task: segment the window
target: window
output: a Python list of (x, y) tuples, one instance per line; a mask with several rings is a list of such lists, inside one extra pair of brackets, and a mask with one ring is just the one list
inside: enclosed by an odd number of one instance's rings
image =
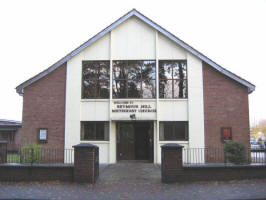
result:
[(155, 98), (156, 90), (156, 82), (155, 61), (149, 61), (113, 61), (113, 98)]
[(187, 141), (188, 139), (188, 122), (182, 121), (177, 121), (173, 122), (160, 122), (159, 127), (160, 141)]
[(0, 140), (8, 141), (8, 132), (6, 131), (1, 131), (0, 136)]
[(0, 131), (0, 140), (9, 141), (7, 142), (13, 143), (15, 139), (15, 131), (11, 131), (5, 130), (7, 131)]
[(83, 61), (82, 64), (82, 98), (85, 99), (104, 99), (109, 98), (109, 78), (110, 80), (109, 74), (110, 62), (108, 61)]
[(162, 98), (171, 98), (169, 99), (176, 98), (187, 98), (187, 68), (186, 61), (159, 61), (159, 97)]
[(109, 123), (107, 122), (81, 122), (81, 140), (97, 140), (108, 141), (109, 139)]
[(45, 128), (40, 128), (39, 131), (38, 136), (39, 142), (47, 142), (47, 129)]

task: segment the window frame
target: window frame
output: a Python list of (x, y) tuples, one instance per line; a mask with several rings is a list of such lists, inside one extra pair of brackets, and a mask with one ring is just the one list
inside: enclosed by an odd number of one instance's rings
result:
[[(110, 65), (111, 61), (109, 60), (82, 60), (81, 69), (81, 98), (82, 100), (91, 99), (106, 99), (104, 100), (110, 99)], [(108, 84), (108, 98), (97, 97), (93, 97), (85, 98), (84, 95), (84, 87), (83, 80), (84, 82), (83, 76), (83, 72), (84, 66), (83, 68), (84, 63), (86, 63), (87, 62), (93, 62), (91, 63), (98, 62), (108, 62), (108, 66), (107, 68), (109, 72), (108, 77), (109, 78), (103, 79), (93, 79), (91, 80), (96, 81), (107, 82)]]
[[(112, 83), (112, 99), (149, 99), (156, 99), (157, 97), (156, 92), (157, 94), (157, 89), (156, 72), (157, 74), (156, 67), (156, 60), (152, 59), (147, 59), (149, 60), (112, 60), (112, 75), (111, 79)], [(123, 67), (127, 67), (130, 65), (127, 63), (131, 62), (135, 62), (133, 61), (139, 62), (143, 62), (147, 61), (150, 62), (154, 62), (154, 74), (155, 74), (154, 78), (148, 79), (144, 79), (142, 78), (143, 64), (141, 67), (141, 74), (140, 72), (141, 78), (139, 79), (128, 79), (128, 75), (127, 77), (122, 79), (123, 78), (116, 78), (113, 76), (114, 72), (114, 62), (118, 62), (119, 61), (126, 62), (126, 66)], [(149, 98), (137, 97), (129, 97), (128, 90), (128, 83), (131, 81), (135, 81), (139, 83), (140, 83), (140, 93), (142, 97), (143, 95), (143, 82), (145, 82), (145, 80), (150, 80), (154, 82), (154, 97)], [(113, 84), (115, 80), (120, 81), (125, 81), (126, 89), (126, 96), (128, 97), (115, 97), (114, 95), (113, 88)]]
[[(181, 141), (188, 142), (189, 140), (189, 122), (187, 121), (160, 121), (159, 124), (159, 140), (160, 142), (171, 141)], [(183, 134), (185, 134), (185, 138), (183, 139), (169, 139), (171, 140), (167, 139), (167, 140), (165, 139), (160, 139), (162, 138), (161, 133), (162, 135), (161, 130), (161, 125), (162, 123), (166, 123), (171, 124), (172, 133), (170, 134), (174, 135), (175, 131), (175, 123), (180, 123), (180, 124), (182, 123), (186, 126), (184, 127), (186, 132)], [(165, 137), (165, 132), (163, 132), (163, 138)], [(165, 131), (164, 129), (163, 131)], [(165, 129), (165, 126), (164, 127)]]
[[(110, 130), (109, 123), (111, 122), (107, 121), (80, 121), (80, 141), (90, 141), (105, 142), (109, 142), (110, 140)], [(83, 127), (85, 124), (85, 123), (89, 123), (93, 124), (93, 128), (94, 134), (93, 132), (94, 138), (92, 139), (82, 139), (82, 134), (83, 134), (82, 132), (84, 128)], [(105, 130), (105, 125), (106, 123), (108, 127), (107, 138), (108, 139), (105, 139), (105, 131), (103, 136), (104, 138), (102, 139), (96, 139), (97, 137), (97, 124), (101, 124), (102, 122), (103, 126), (104, 132)], [(84, 122), (84, 125), (83, 124)]]
[[(158, 60), (158, 90), (159, 94), (158, 95), (158, 99), (188, 99), (188, 79), (187, 60), (185, 59), (178, 60), (174, 59), (172, 60), (166, 59), (162, 59), (164, 60)], [(162, 62), (177, 62), (178, 64), (185, 63), (186, 67), (186, 77), (183, 79), (185, 84), (186, 88), (184, 91), (186, 95), (183, 95), (186, 97), (175, 97), (175, 92), (174, 94), (175, 88), (175, 83), (173, 82), (177, 81), (179, 84), (180, 78), (174, 78), (174, 71), (172, 66), (174, 65), (172, 63), (171, 66), (171, 80), (170, 78), (162, 79), (160, 77), (160, 63)], [(172, 91), (171, 94), (172, 97), (170, 98), (161, 97), (160, 84), (161, 86), (161, 80), (168, 81), (172, 81), (171, 88)], [(178, 83), (177, 86), (178, 88)], [(178, 94), (177, 96), (179, 96)]]
[[(48, 141), (48, 128), (39, 128), (38, 131), (38, 142), (41, 143), (47, 143)], [(46, 139), (41, 139), (40, 136), (41, 130), (45, 130), (46, 132)]]

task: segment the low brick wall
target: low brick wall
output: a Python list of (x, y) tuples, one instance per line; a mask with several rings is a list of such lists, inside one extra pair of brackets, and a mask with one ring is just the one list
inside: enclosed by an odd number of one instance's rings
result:
[(218, 163), (216, 164), (191, 165), (183, 165), (182, 152), (182, 146), (174, 143), (169, 144), (165, 144), (161, 146), (162, 152), (161, 163), (161, 173), (162, 177), (161, 178), (162, 182), (167, 183), (181, 182), (202, 181), (215, 181), (238, 180), (251, 179), (266, 178), (266, 164), (256, 165), (238, 165)]
[[(62, 164), (10, 164), (6, 163), (7, 159), (7, 155), (6, 152), (7, 148), (6, 143), (0, 143), (0, 163), (5, 163), (0, 165), (0, 181), (49, 181), (53, 180), (82, 182), (95, 183), (99, 175), (99, 147), (88, 143), (84, 143), (80, 144), (74, 146), (74, 165)], [(54, 161), (47, 159), (43, 160), (48, 163)], [(60, 158), (64, 160), (64, 157), (60, 157)], [(55, 151), (55, 155), (57, 155)]]
[(176, 181), (179, 182), (205, 181), (223, 181), (234, 180), (255, 179), (266, 178), (266, 166), (260, 165), (251, 165), (233, 166), (235, 165), (229, 166), (211, 166), (205, 165), (207, 166), (185, 166), (180, 170), (178, 175), (176, 175)]
[(52, 181), (56, 180), (63, 181), (73, 181), (73, 176), (74, 166), (72, 165), (52, 165), (38, 164), (34, 165), (20, 164), (15, 165), (13, 164), (4, 164), (0, 165), (0, 181)]

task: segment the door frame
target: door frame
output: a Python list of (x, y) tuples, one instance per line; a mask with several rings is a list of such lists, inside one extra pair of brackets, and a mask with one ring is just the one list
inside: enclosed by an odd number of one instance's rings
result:
[(120, 160), (119, 157), (119, 147), (118, 140), (121, 139), (119, 135), (120, 134), (119, 125), (121, 123), (131, 123), (146, 122), (150, 124), (151, 130), (151, 134), (147, 134), (152, 137), (150, 137), (148, 138), (149, 142), (148, 140), (149, 145), (148, 149), (149, 153), (149, 159), (147, 161), (151, 163), (154, 163), (154, 158), (155, 154), (154, 150), (155, 134), (154, 120), (144, 120), (134, 121), (126, 120), (123, 120), (119, 121), (115, 121), (116, 133), (116, 142), (115, 140), (116, 146), (116, 162), (125, 161), (139, 161), (137, 160)]

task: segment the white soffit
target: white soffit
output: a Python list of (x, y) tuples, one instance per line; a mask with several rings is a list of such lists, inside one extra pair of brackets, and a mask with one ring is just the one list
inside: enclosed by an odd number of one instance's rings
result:
[(178, 44), (188, 51), (202, 60), (223, 74), (240, 83), (248, 88), (250, 93), (255, 90), (255, 86), (251, 83), (231, 72), (222, 67), (187, 44), (154, 22), (136, 10), (134, 9), (129, 12), (110, 25), (90, 39), (71, 52), (67, 55), (51, 66), (45, 70), (41, 72), (35, 76), (16, 87), (16, 92), (23, 96), (23, 89), (38, 80), (50, 73), (69, 60), (74, 56), (86, 48), (109, 32), (116, 27), (132, 16), (135, 16), (143, 21), (148, 24), (159, 32)]

